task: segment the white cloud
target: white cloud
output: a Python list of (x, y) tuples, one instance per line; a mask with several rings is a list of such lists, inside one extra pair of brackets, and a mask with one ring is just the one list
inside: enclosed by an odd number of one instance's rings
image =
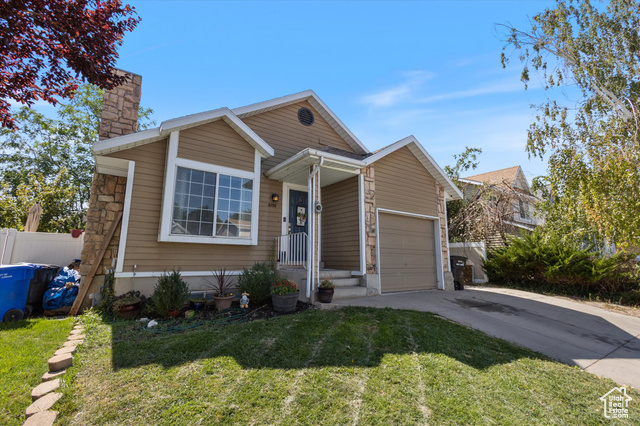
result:
[(468, 98), (485, 95), (522, 91), (522, 84), (518, 82), (519, 83), (508, 82), (510, 83), (498, 83), (473, 89), (456, 91), (420, 98), (415, 101), (418, 103), (434, 103), (434, 102)]
[(420, 88), (425, 81), (433, 78), (436, 74), (422, 70), (403, 72), (404, 81), (395, 87), (381, 91), (377, 93), (366, 95), (361, 98), (362, 103), (375, 107), (388, 107), (396, 105), (401, 102), (405, 102), (409, 101), (412, 93), (416, 90)]

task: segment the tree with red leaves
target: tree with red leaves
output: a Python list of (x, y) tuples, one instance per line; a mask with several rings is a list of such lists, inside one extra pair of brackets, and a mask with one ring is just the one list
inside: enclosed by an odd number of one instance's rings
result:
[(115, 62), (118, 57), (117, 47), (121, 45), (124, 33), (133, 30), (140, 21), (133, 7), (116, 0), (1, 0), (0, 5), (0, 125), (12, 129), (16, 127), (10, 112), (10, 99), (29, 106), (40, 99), (55, 105), (62, 98), (71, 98), (83, 80), (105, 89), (110, 89), (122, 83), (124, 78), (115, 74)]

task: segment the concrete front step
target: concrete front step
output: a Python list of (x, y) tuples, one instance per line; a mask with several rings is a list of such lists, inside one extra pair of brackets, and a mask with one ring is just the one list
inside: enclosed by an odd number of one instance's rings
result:
[(334, 279), (341, 278), (349, 278), (352, 276), (351, 271), (343, 270), (342, 270), (321, 269), (319, 272), (319, 276), (321, 279), (326, 278)]
[(331, 280), (334, 284), (336, 288), (339, 287), (343, 287), (360, 286), (361, 282), (360, 278), (354, 277), (350, 277), (352, 278), (335, 278)]
[(367, 288), (362, 286), (349, 286), (345, 287), (336, 287), (334, 293), (333, 299), (335, 300), (361, 297), (365, 297), (367, 294)]

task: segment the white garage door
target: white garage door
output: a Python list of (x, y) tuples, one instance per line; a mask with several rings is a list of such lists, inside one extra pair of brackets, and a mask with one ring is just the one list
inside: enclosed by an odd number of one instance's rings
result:
[(434, 232), (434, 220), (379, 212), (379, 228), (380, 258), (378, 262), (380, 266), (381, 284), (382, 293), (388, 292), (431, 289), (437, 288), (436, 259)]

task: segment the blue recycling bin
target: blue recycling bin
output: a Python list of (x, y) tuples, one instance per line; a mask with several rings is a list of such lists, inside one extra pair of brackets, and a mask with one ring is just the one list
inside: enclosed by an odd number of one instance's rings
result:
[(34, 277), (35, 269), (33, 265), (4, 265), (0, 266), (0, 322), (6, 322), (16, 320), (20, 320), (24, 317), (24, 313), (31, 280)]

